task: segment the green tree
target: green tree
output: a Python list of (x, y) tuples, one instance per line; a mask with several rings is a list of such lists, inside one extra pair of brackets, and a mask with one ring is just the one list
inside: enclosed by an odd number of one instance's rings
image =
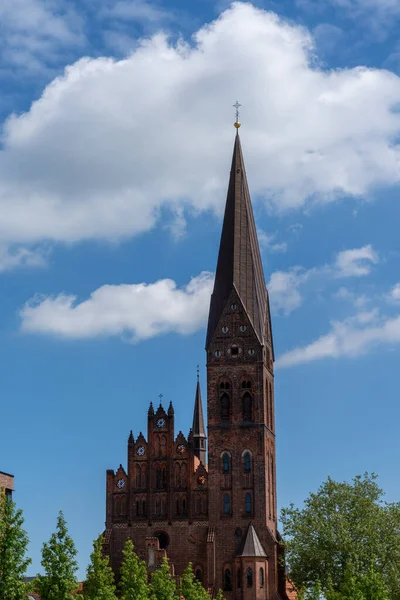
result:
[(152, 573), (150, 588), (151, 598), (155, 600), (176, 600), (177, 596), (176, 583), (170, 572), (170, 567), (168, 559), (164, 558), (160, 567), (156, 571)]
[(57, 519), (56, 532), (51, 535), (49, 542), (43, 544), (41, 563), (45, 571), (45, 575), (39, 575), (34, 583), (35, 590), (40, 594), (41, 600), (76, 600), (80, 597), (75, 594), (78, 584), (76, 578), (76, 574), (78, 567), (76, 559), (77, 551), (73, 541), (69, 535), (65, 519), (61, 510)]
[(103, 556), (102, 550), (103, 542), (103, 536), (100, 536), (93, 544), (94, 548), (90, 558), (90, 563), (87, 569), (87, 578), (85, 584), (85, 600), (116, 600), (114, 580), (114, 574), (109, 564), (109, 556)]
[(224, 595), (223, 597), (223, 593), (221, 589), (219, 589), (217, 594), (216, 596), (216, 600), (225, 600)]
[(193, 570), (192, 565), (193, 564), (189, 563), (184, 572), (181, 579), (180, 590), (181, 595), (187, 600), (209, 600), (210, 596), (195, 576)]
[(134, 546), (132, 540), (128, 539), (125, 544), (123, 551), (123, 559), (120, 572), (121, 577), (119, 585), (121, 590), (121, 600), (146, 600), (149, 598), (150, 590), (148, 583), (147, 571), (145, 562), (139, 558), (137, 554), (134, 551)]
[(0, 598), (3, 600), (25, 600), (26, 596), (26, 587), (23, 581), (28, 566), (32, 561), (25, 556), (29, 540), (26, 532), (23, 528), (24, 521), (21, 510), (17, 510), (14, 502), (3, 493), (0, 488)]
[[(324, 594), (337, 592), (347, 593), (343, 588), (346, 577), (354, 579), (354, 583), (364, 596), (362, 580), (371, 587), (375, 585), (371, 572), (371, 559), (374, 565), (374, 577), (380, 572), (381, 581), (389, 593), (391, 600), (400, 600), (400, 503), (387, 504), (383, 500), (383, 493), (377, 484), (375, 475), (367, 474), (354, 478), (352, 483), (336, 482), (329, 478), (321, 486), (318, 491), (307, 498), (302, 509), (296, 508), (292, 505), (282, 511), (281, 517), (285, 542), (285, 553), (291, 580), (297, 589), (311, 589), (319, 580)], [(352, 572), (348, 571), (351, 564)]]

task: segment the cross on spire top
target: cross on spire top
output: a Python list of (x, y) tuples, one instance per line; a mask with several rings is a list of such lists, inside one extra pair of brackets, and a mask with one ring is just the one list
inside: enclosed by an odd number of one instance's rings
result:
[(241, 125), (239, 119), (239, 108), (242, 106), (237, 100), (233, 106), (236, 110), (236, 120), (234, 125), (237, 130), (240, 126)]

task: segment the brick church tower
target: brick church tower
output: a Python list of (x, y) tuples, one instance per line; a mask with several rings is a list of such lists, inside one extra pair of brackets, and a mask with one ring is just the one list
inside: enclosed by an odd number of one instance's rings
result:
[(156, 411), (151, 403), (148, 412), (147, 440), (142, 433), (135, 439), (131, 431), (128, 441), (128, 458), (127, 471), (121, 464), (117, 471), (107, 470), (105, 552), (109, 553), (113, 569), (118, 574), (124, 542), (131, 537), (139, 555), (145, 560), (150, 570), (157, 568), (163, 556), (168, 556), (175, 574), (179, 576), (190, 561), (198, 578), (213, 596), (221, 587), (227, 600), (287, 600), (284, 573), (279, 561), (280, 547), (277, 527), (274, 410), (273, 345), (269, 304), (239, 136), (237, 132), (235, 142), (213, 294), (211, 298), (206, 344), (207, 364), (208, 465), (202, 402), (199, 380), (195, 392), (193, 425), (187, 437), (181, 432), (175, 435), (173, 405), (166, 410), (160, 405)]

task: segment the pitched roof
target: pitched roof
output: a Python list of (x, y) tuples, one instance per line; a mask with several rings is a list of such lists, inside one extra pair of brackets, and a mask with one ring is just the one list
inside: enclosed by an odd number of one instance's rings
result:
[(193, 437), (206, 437), (204, 422), (202, 402), (200, 387), (199, 381), (197, 381), (194, 412), (193, 419), (192, 433)]
[(247, 532), (245, 541), (242, 552), (239, 556), (242, 557), (266, 557), (267, 555), (264, 550), (252, 523), (250, 523)]
[(266, 319), (269, 315), (268, 299), (256, 230), (244, 163), (239, 135), (237, 133), (235, 141), (226, 204), (213, 293), (211, 299), (206, 345), (208, 348), (226, 302), (234, 287), (261, 343), (264, 343)]

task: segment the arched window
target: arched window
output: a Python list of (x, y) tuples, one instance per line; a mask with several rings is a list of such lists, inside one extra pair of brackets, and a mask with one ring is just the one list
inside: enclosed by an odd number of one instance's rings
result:
[(221, 382), (220, 385), (220, 390), (226, 390), (230, 389), (230, 385), (229, 382)]
[(246, 515), (250, 515), (252, 512), (252, 497), (250, 493), (246, 493), (245, 498), (245, 511)]
[(114, 508), (115, 514), (119, 516), (121, 513), (121, 500), (120, 496), (115, 496), (114, 501)]
[(138, 499), (136, 502), (136, 515), (139, 516), (140, 516), (140, 502)]
[(141, 470), (141, 486), (142, 488), (146, 488), (147, 486), (147, 470), (146, 465), (142, 465)]
[(231, 511), (230, 500), (230, 495), (228, 494), (224, 494), (223, 499), (223, 511), (225, 515), (229, 515)]
[(155, 515), (159, 516), (161, 511), (161, 506), (160, 499), (158, 498), (156, 498), (155, 503)]
[(230, 457), (228, 453), (224, 453), (222, 459), (222, 469), (224, 474), (229, 474), (230, 472)]
[(252, 398), (250, 394), (249, 393), (245, 393), (243, 397), (243, 421), (251, 421), (252, 419)]
[(221, 397), (221, 419), (224, 420), (229, 420), (230, 418), (230, 399), (228, 395), (229, 394), (224, 393)]
[(179, 515), (180, 515), (180, 501), (179, 497), (176, 501), (176, 514)]
[(160, 448), (160, 452), (162, 457), (165, 457), (167, 454), (167, 439), (165, 435), (162, 435), (161, 437)]
[(125, 494), (121, 499), (121, 515), (126, 515), (126, 511), (127, 501)]
[(142, 515), (146, 517), (147, 515), (147, 505), (146, 500), (143, 500), (142, 503)]
[(135, 484), (137, 488), (140, 488), (141, 486), (141, 467), (138, 465), (136, 465), (135, 472)]
[(161, 467), (157, 467), (156, 472), (156, 487), (157, 489), (161, 489), (162, 487), (162, 474)]
[(187, 515), (187, 500), (185, 496), (184, 496), (182, 500), (182, 513), (183, 515)]
[(181, 466), (181, 487), (186, 488), (187, 486), (187, 467), (185, 463), (184, 462)]
[(232, 589), (231, 572), (229, 568), (226, 568), (224, 572), (224, 589), (225, 591), (229, 591)]
[(251, 386), (251, 381), (247, 380), (248, 381), (243, 381), (241, 384), (241, 388), (246, 389), (251, 389), (252, 385)]
[(197, 494), (195, 502), (195, 506), (196, 514), (199, 515), (200, 515), (202, 511), (201, 502), (201, 496)]
[(248, 568), (246, 574), (247, 583), (247, 587), (251, 588), (253, 585), (253, 572), (251, 568)]
[(195, 572), (195, 576), (197, 580), (201, 583), (202, 583), (203, 576), (202, 575), (202, 570), (199, 568), (197, 568)]
[(175, 466), (175, 486), (177, 487), (181, 487), (181, 468), (179, 463), (176, 463)]
[(259, 570), (259, 583), (260, 587), (263, 587), (264, 585), (264, 569), (261, 567)]
[(165, 516), (167, 511), (166, 507), (167, 503), (166, 504), (166, 499), (164, 496), (161, 500), (161, 514)]
[(160, 440), (158, 435), (156, 435), (154, 440), (154, 444), (155, 456), (158, 457), (160, 456)]
[(251, 456), (249, 452), (246, 452), (244, 455), (243, 459), (244, 461), (244, 472), (247, 473), (251, 473)]
[(237, 571), (237, 588), (240, 589), (241, 587), (241, 571), (240, 567)]

